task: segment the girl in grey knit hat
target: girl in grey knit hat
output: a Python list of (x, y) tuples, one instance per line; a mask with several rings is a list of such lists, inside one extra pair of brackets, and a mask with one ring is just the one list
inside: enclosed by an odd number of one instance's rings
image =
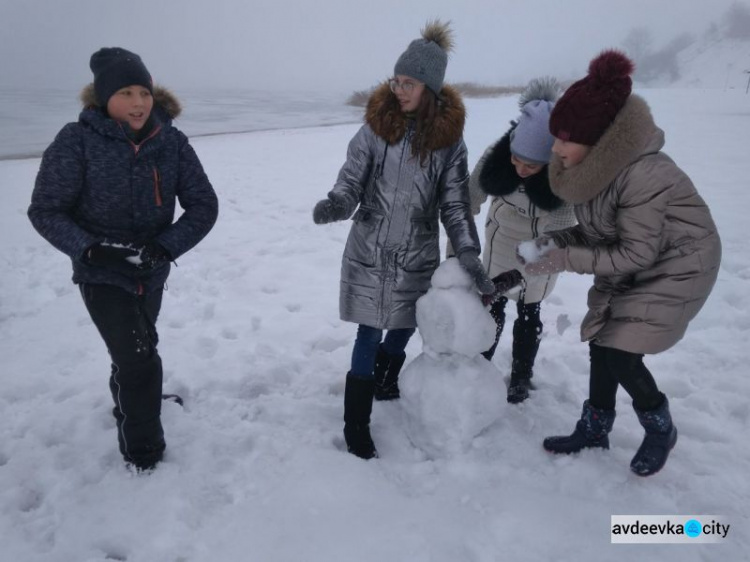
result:
[[(503, 136), (486, 150), (471, 174), (470, 189), (472, 212), (478, 214), (483, 203), (490, 197), (491, 203), (486, 222), (484, 264), (492, 278), (502, 272), (518, 268), (516, 249), (519, 243), (536, 238), (547, 231), (566, 228), (575, 224), (572, 205), (565, 203), (553, 194), (548, 181), (547, 168), (554, 139), (549, 131), (549, 118), (560, 88), (553, 78), (531, 80), (519, 100), (520, 114)], [(541, 303), (553, 290), (557, 275), (541, 275), (531, 276), (526, 274), (523, 288), (502, 296), (493, 303), (490, 311), (497, 324), (495, 344), (483, 354), (489, 361), (493, 357), (505, 324), (505, 308), (509, 298), (516, 301), (517, 315), (513, 328), (512, 363), (507, 399), (511, 403), (520, 403), (529, 397), (534, 365), (540, 342), (543, 325), (540, 318)]]
[(427, 24), (420, 38), (412, 41), (396, 63), (393, 78), (379, 86), (368, 101), (364, 124), (350, 142), (346, 160), (330, 193), (314, 207), (313, 218), (317, 225), (352, 218), (352, 225), (343, 255), (340, 288), (340, 319), (359, 324), (345, 389), (344, 435), (349, 453), (365, 459), (378, 456), (369, 429), (373, 398), (384, 400), (399, 398), (398, 376), (406, 358), (404, 350), (416, 327), (415, 301), (429, 289), (431, 278), (440, 261), (438, 218), (442, 221), (462, 264), (475, 281), (479, 293), (493, 293), (494, 287), (479, 259), (480, 243), (469, 204), (467, 152), (463, 139), (465, 111), (459, 92), (443, 83), (452, 38), (449, 26), (438, 21)]

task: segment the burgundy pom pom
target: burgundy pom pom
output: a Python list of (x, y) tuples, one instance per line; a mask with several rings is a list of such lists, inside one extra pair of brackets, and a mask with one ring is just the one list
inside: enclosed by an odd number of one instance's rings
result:
[(634, 64), (624, 53), (613, 49), (604, 51), (590, 62), (589, 69), (589, 75), (594, 79), (601, 82), (606, 83), (625, 78), (634, 72)]

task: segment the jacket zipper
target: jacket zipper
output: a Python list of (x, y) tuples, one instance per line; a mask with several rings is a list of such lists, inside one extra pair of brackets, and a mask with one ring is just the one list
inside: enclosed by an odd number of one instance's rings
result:
[(139, 155), (138, 154), (141, 148), (146, 142), (156, 136), (161, 130), (161, 126), (156, 127), (149, 136), (142, 140), (140, 144), (135, 144), (125, 133), (125, 131), (121, 124), (118, 121), (118, 124), (125, 135), (126, 139), (130, 144), (134, 151), (135, 155)]
[(154, 191), (156, 206), (158, 207), (162, 206), (161, 185), (161, 181), (160, 174), (158, 169), (155, 165), (153, 168), (154, 186)]

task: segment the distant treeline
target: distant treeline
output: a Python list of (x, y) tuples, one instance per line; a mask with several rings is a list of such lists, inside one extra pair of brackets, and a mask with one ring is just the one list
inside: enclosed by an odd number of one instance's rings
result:
[[(461, 82), (459, 83), (450, 83), (451, 86), (458, 90), (463, 97), (470, 98), (487, 98), (519, 94), (524, 90), (524, 86), (492, 86), (479, 84), (471, 82)], [(364, 107), (377, 86), (374, 86), (368, 89), (355, 91), (351, 94), (345, 103), (348, 105), (358, 107)]]
[(647, 27), (638, 27), (631, 29), (621, 44), (625, 51), (635, 61), (636, 67), (634, 78), (639, 82), (648, 83), (667, 76), (673, 82), (680, 78), (680, 70), (678, 55), (684, 50), (700, 40), (706, 45), (728, 40), (750, 41), (750, 5), (740, 2), (734, 2), (722, 16), (719, 23), (713, 22), (709, 23), (700, 39), (689, 33), (682, 33), (659, 48), (654, 48), (654, 33)]

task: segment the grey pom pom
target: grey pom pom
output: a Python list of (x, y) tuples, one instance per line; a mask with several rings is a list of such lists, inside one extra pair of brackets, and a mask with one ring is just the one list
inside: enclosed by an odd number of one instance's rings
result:
[(561, 86), (557, 80), (553, 77), (548, 76), (531, 80), (520, 96), (519, 101), (519, 107), (521, 108), (531, 101), (538, 100), (553, 102), (558, 98), (562, 90)]

